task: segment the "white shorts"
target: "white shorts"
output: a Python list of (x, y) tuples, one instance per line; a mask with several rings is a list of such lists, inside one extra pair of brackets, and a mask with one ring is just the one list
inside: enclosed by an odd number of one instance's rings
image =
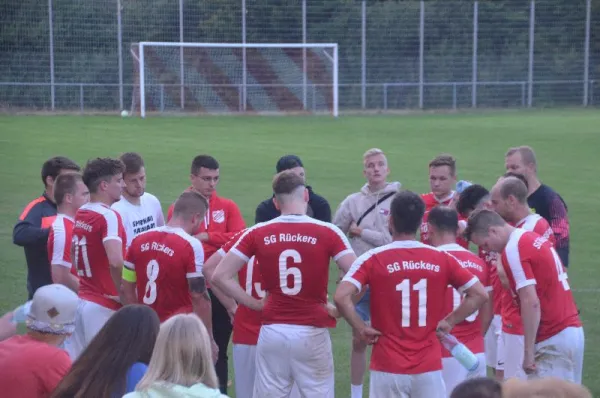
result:
[(485, 351), (487, 366), (488, 366), (497, 370), (504, 370), (504, 348), (501, 330), (502, 326), (502, 320), (500, 315), (495, 315), (485, 336)]
[(65, 343), (65, 348), (73, 361), (75, 361), (108, 320), (116, 311), (112, 310), (90, 301), (79, 299), (78, 309), (76, 314), (75, 329), (74, 333), (69, 337)]
[(446, 388), (447, 396), (449, 396), (456, 386), (465, 380), (478, 377), (487, 377), (486, 360), (484, 353), (479, 353), (475, 356), (479, 359), (479, 366), (474, 371), (470, 372), (466, 369), (453, 357), (443, 358), (442, 363), (443, 368), (442, 371), (443, 378)]
[(389, 397), (410, 398), (446, 398), (446, 389), (441, 371), (436, 371), (419, 374), (409, 375), (396, 374), (376, 371), (370, 371), (370, 398), (385, 398)]
[(256, 349), (256, 374), (254, 382), (253, 398), (278, 398), (289, 397), (295, 381), (302, 396), (307, 397), (334, 398), (334, 368), (331, 341), (328, 329), (307, 326), (279, 324), (261, 326), (258, 343)]
[[(254, 387), (254, 383), (256, 372), (256, 345), (251, 345), (233, 344), (233, 360), (236, 397), (243, 398), (252, 398)], [(293, 384), (292, 391), (289, 396), (291, 398), (300, 398), (301, 396), (296, 383)]]
[(524, 354), (524, 336), (522, 335), (511, 334), (503, 332), (502, 336), (504, 343), (505, 358), (504, 367), (504, 379), (516, 378), (522, 380), (527, 380), (527, 376), (523, 368)]
[(537, 370), (535, 374), (529, 376), (529, 378), (542, 378), (553, 377), (581, 384), (582, 377), (584, 350), (584, 333), (582, 327), (568, 327), (557, 334), (535, 345), (535, 362)]

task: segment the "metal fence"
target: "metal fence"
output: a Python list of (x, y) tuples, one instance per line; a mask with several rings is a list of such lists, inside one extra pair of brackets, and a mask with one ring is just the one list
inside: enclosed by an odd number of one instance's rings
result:
[(44, 5), (32, 0), (8, 3), (0, 18), (0, 108), (22, 110), (79, 111), (110, 111), (130, 108), (136, 83), (130, 45), (140, 41), (259, 43), (310, 43), (334, 42), (339, 44), (340, 109), (435, 109), (440, 108), (586, 106), (598, 104), (600, 100), (600, 0), (504, 1), (420, 1), (282, 0), (278, 1), (240, 0), (97, 0), (91, 3), (72, 0), (50, 0)]

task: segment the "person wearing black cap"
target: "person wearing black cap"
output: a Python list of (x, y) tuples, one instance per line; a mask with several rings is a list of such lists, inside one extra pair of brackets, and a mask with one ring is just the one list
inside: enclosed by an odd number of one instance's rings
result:
[[(309, 200), (308, 204), (307, 215), (315, 219), (326, 222), (331, 222), (331, 209), (327, 200), (323, 197), (313, 192), (311, 187), (307, 186), (309, 194)], [(290, 170), (305, 179), (305, 171), (301, 159), (295, 155), (285, 155), (280, 158), (276, 165), (276, 172), (279, 173), (285, 170)], [(255, 217), (255, 223), (266, 222), (280, 216), (280, 212), (275, 206), (272, 196), (259, 204), (256, 210)]]

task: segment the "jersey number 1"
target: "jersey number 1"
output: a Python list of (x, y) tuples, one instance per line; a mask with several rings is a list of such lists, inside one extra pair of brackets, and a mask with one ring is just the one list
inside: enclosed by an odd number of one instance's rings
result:
[(427, 305), (427, 279), (422, 279), (416, 283), (411, 288), (409, 279), (405, 279), (400, 283), (396, 285), (396, 290), (401, 292), (402, 296), (401, 306), (402, 304), (402, 327), (411, 327), (411, 291), (413, 290), (418, 292), (418, 327), (426, 327)]
[[(79, 239), (77, 235), (73, 235), (72, 242), (74, 249), (74, 265), (78, 275), (80, 277), (84, 276), (91, 279), (92, 275), (91, 268), (88, 256), (87, 247), (86, 237), (84, 236)], [(84, 269), (80, 269), (79, 257), (80, 251), (84, 267)]]

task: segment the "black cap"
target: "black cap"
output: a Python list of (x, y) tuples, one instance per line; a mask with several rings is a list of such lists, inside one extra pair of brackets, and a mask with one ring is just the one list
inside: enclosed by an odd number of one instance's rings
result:
[(276, 165), (276, 169), (277, 173), (297, 167), (303, 167), (303, 164), (301, 160), (298, 156), (294, 155), (286, 155), (281, 157), (278, 161)]

